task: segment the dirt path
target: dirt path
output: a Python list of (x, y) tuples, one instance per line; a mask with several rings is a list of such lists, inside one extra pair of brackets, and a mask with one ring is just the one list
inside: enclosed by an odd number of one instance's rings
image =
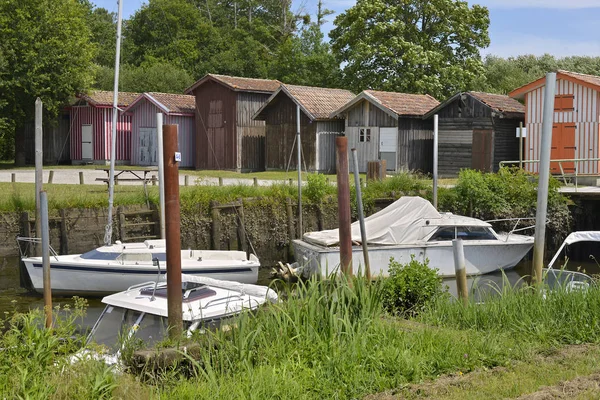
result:
[(466, 374), (458, 374), (446, 375), (432, 381), (409, 385), (405, 387), (367, 396), (364, 400), (421, 399), (516, 399), (538, 400), (557, 399), (581, 399), (600, 398), (600, 345), (574, 345), (564, 347), (546, 356), (540, 355), (526, 362), (517, 362), (510, 366), (476, 371)]

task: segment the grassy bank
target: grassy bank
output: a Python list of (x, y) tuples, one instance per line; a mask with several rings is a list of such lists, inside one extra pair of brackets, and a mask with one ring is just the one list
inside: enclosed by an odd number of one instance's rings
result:
[[(443, 296), (414, 319), (407, 320), (385, 314), (382, 308), (381, 286), (357, 280), (351, 285), (322, 281), (299, 287), (282, 302), (264, 309), (255, 315), (247, 315), (237, 320), (237, 328), (228, 332), (215, 332), (192, 339), (204, 343), (194, 361), (173, 369), (120, 374), (93, 361), (71, 366), (64, 355), (66, 344), (34, 328), (31, 318), (18, 317), (14, 320), (21, 329), (13, 329), (3, 336), (0, 346), (6, 349), (0, 357), (0, 396), (61, 399), (106, 398), (176, 398), (213, 399), (284, 398), (288, 399), (357, 398), (393, 389), (408, 390), (409, 385), (448, 374), (463, 375), (497, 367), (512, 369), (572, 344), (600, 343), (600, 290), (546, 292), (545, 296), (530, 290), (507, 291), (502, 298), (489, 299), (485, 304), (471, 304), (466, 307)], [(540, 380), (516, 376), (499, 383), (506, 394), (512, 396), (537, 390), (537, 385), (550, 384), (560, 378), (559, 374), (539, 374)], [(598, 352), (590, 352), (582, 362), (580, 373), (589, 373), (600, 359)], [(578, 375), (576, 370), (564, 376), (568, 378)]]

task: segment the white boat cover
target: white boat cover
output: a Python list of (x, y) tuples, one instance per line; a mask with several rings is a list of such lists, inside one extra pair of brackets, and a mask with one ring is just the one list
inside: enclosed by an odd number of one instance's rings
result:
[[(420, 197), (405, 196), (401, 198), (382, 210), (366, 218), (365, 223), (368, 244), (389, 245), (418, 243), (423, 241), (435, 230), (440, 226), (481, 226), (490, 227), (490, 224), (478, 219), (445, 213), (439, 213), (430, 202)], [(339, 229), (333, 229), (316, 232), (311, 232), (304, 234), (303, 239), (308, 242), (323, 246), (334, 246), (339, 244)], [(352, 242), (361, 242), (359, 221), (355, 221), (351, 226)]]
[[(264, 298), (273, 303), (278, 301), (277, 293), (273, 290), (265, 286), (249, 284), (245, 284), (237, 282), (219, 280), (201, 276), (196, 276), (185, 274), (181, 274), (182, 282), (193, 282), (235, 291), (257, 297)], [(167, 274), (164, 274), (164, 280), (166, 281)]]
[(573, 243), (585, 241), (591, 241), (600, 242), (600, 231), (578, 231), (570, 233), (564, 241), (565, 244), (569, 245)]

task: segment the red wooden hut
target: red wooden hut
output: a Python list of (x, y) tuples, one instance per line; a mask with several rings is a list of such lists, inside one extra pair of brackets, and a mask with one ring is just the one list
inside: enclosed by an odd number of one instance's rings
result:
[[(70, 154), (72, 163), (77, 164), (87, 163), (106, 164), (110, 161), (111, 149), (112, 120), (113, 110), (113, 91), (95, 91), (88, 94), (80, 94), (70, 110), (71, 132)], [(131, 116), (126, 115), (121, 111), (118, 117), (116, 151), (116, 163), (126, 164), (130, 162), (131, 154)], [(120, 111), (128, 106), (140, 94), (125, 92), (119, 92), (118, 101)]]
[[(600, 77), (560, 70), (556, 74), (557, 81), (555, 93), (551, 159), (582, 159), (577, 162), (562, 162), (562, 169), (565, 173), (590, 174), (600, 174), (600, 162), (589, 160), (600, 158), (599, 146), (600, 138), (599, 122), (600, 106)], [(527, 132), (525, 142), (524, 159), (529, 160), (539, 160), (542, 127), (543, 104), (545, 88), (545, 76), (541, 78), (516, 89), (509, 93), (510, 97), (525, 101), (525, 121)], [(550, 170), (554, 173), (561, 173), (561, 164), (552, 161)], [(525, 164), (528, 171), (539, 172), (539, 163)]]
[(156, 113), (163, 113), (163, 124), (178, 125), (178, 146), (182, 157), (179, 167), (193, 167), (195, 151), (195, 97), (187, 95), (150, 92), (141, 94), (124, 110), (131, 119), (132, 123), (131, 140), (131, 165), (141, 165), (145, 166), (158, 164), (157, 152), (158, 144), (157, 140)]
[(196, 152), (195, 165), (196, 169), (224, 169), (240, 171), (264, 170), (265, 150), (265, 122), (252, 120), (253, 115), (279, 86), (280, 82), (272, 80), (236, 77), (212, 74), (207, 74), (184, 92), (196, 97)]

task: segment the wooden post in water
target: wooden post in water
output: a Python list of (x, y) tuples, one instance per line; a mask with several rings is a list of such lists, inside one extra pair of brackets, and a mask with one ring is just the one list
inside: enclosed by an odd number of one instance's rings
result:
[(180, 213), (179, 180), (178, 162), (181, 156), (178, 152), (177, 133), (177, 125), (163, 125), (164, 188), (165, 192), (165, 217), (167, 273), (167, 297), (169, 334), (171, 338), (179, 338), (183, 332), (182, 313), (182, 299), (181, 258)]
[(340, 270), (347, 276), (352, 276), (352, 254), (351, 231), (350, 195), (349, 190), (349, 175), (347, 138), (339, 135), (336, 139), (336, 166), (337, 174), (338, 206), (339, 235), (340, 247)]
[(454, 239), (452, 242), (454, 256), (455, 272), (457, 287), (458, 296), (459, 298), (465, 306), (468, 304), (468, 290), (466, 272), (463, 243), (462, 239)]
[[(40, 194), (43, 189), (43, 153), (42, 120), (42, 113), (43, 107), (41, 99), (38, 97), (35, 102), (35, 188), (36, 210), (36, 237), (41, 238), (41, 215)], [(36, 255), (40, 255), (40, 251), (39, 244), (36, 248)]]
[(39, 201), (41, 212), (41, 219), (40, 223), (41, 235), (41, 246), (43, 273), (43, 292), (45, 316), (45, 325), (48, 329), (52, 327), (52, 300), (51, 289), (50, 266), (49, 243), (49, 225), (47, 192), (41, 191), (39, 194)]

